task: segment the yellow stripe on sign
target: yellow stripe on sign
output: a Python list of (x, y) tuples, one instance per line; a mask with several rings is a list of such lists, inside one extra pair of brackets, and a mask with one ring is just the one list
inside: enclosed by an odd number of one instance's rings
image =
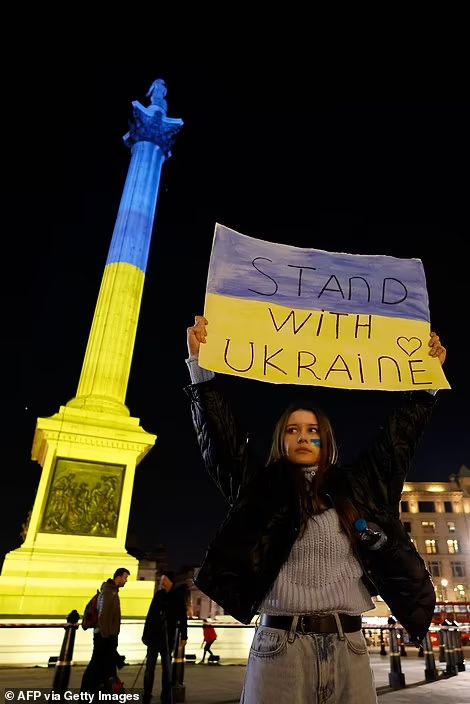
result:
[(209, 322), (207, 344), (200, 347), (200, 366), (215, 371), (275, 383), (285, 383), (353, 389), (410, 390), (449, 388), (439, 361), (427, 354), (430, 330), (427, 322), (373, 315), (315, 310), (292, 309), (274, 304), (212, 294), (206, 294), (205, 315)]

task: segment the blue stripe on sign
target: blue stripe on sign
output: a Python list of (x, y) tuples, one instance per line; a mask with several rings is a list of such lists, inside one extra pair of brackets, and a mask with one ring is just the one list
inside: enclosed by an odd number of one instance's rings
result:
[(273, 302), (289, 308), (370, 314), (429, 321), (429, 308), (424, 269), (420, 259), (401, 259), (389, 256), (336, 253), (269, 242), (249, 237), (217, 224), (213, 243), (207, 287), (209, 293), (259, 301)]

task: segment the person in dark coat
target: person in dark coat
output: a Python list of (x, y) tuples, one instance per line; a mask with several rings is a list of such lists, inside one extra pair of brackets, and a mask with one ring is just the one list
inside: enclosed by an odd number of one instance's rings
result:
[(83, 674), (81, 686), (81, 692), (111, 691), (114, 682), (118, 681), (116, 669), (120, 664), (122, 656), (118, 654), (117, 650), (121, 621), (121, 614), (119, 594), (119, 589), (124, 587), (130, 574), (128, 568), (118, 568), (115, 572), (112, 579), (111, 578), (102, 583), (98, 601), (98, 625), (94, 628), (93, 639), (93, 652), (89, 663)]
[(179, 630), (182, 647), (187, 643), (187, 613), (184, 589), (180, 587), (175, 588), (175, 577), (174, 572), (167, 570), (162, 575), (159, 588), (154, 595), (147, 614), (142, 637), (142, 641), (147, 647), (146, 666), (144, 676), (144, 683), (143, 704), (149, 704), (152, 696), (156, 663), (159, 655), (161, 656), (162, 674), (162, 683), (161, 700), (162, 704), (172, 704), (171, 655), (175, 646), (177, 630)]
[[(208, 321), (202, 316), (196, 316), (195, 324), (187, 329), (188, 355), (187, 363), (193, 384), (187, 388), (195, 430), (206, 469), (229, 504), (227, 516), (209, 546), (194, 583), (227, 613), (247, 625), (257, 613), (260, 617), (250, 651), (241, 700), (244, 704), (310, 704), (325, 700), (351, 704), (375, 704), (377, 698), (360, 616), (374, 607), (371, 596), (380, 594), (415, 643), (420, 643), (427, 631), (434, 612), (435, 592), (425, 564), (399, 520), (399, 505), (403, 484), (418, 443), (436, 401), (435, 391), (415, 391), (395, 396), (400, 402), (382, 425), (373, 443), (349, 466), (339, 465), (333, 428), (326, 414), (309, 400), (295, 401), (283, 411), (275, 426), (268, 460), (264, 465), (251, 450), (247, 432), (233, 412), (214, 373), (199, 366), (199, 350), (209, 332)], [(377, 551), (360, 541), (356, 521), (361, 518), (378, 527), (382, 545)], [(443, 365), (447, 353), (436, 333), (430, 333), (428, 354)]]

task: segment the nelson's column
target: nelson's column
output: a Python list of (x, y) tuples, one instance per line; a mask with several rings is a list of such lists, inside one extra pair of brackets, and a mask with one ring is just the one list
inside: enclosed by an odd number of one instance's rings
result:
[(31, 457), (43, 467), (25, 541), (21, 547), (6, 555), (0, 579), (0, 616), (63, 616), (72, 609), (82, 608), (101, 582), (112, 575), (116, 567), (127, 567), (132, 574), (120, 597), (125, 616), (145, 616), (154, 588), (153, 582), (136, 581), (138, 562), (125, 551), (125, 543), (136, 467), (155, 443), (156, 437), (140, 427), (139, 419), (131, 416), (125, 402), (163, 162), (171, 155), (170, 148), (184, 121), (167, 117), (166, 89), (164, 81), (156, 79), (148, 91), (149, 107), (134, 100), (131, 126), (123, 141), (131, 149), (131, 159), (96, 306), (76, 396), (51, 417), (37, 419)]

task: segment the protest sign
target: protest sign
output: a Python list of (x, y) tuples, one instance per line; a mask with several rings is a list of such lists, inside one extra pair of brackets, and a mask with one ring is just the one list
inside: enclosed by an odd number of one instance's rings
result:
[(423, 265), (420, 259), (401, 259), (389, 256), (336, 253), (269, 242), (249, 237), (217, 224), (210, 261), (204, 313), (209, 322), (207, 344), (200, 347), (200, 363), (202, 367), (218, 372), (275, 383), (300, 384), (352, 389), (410, 390), (450, 388), (439, 362), (428, 355), (430, 328), (429, 306)]

